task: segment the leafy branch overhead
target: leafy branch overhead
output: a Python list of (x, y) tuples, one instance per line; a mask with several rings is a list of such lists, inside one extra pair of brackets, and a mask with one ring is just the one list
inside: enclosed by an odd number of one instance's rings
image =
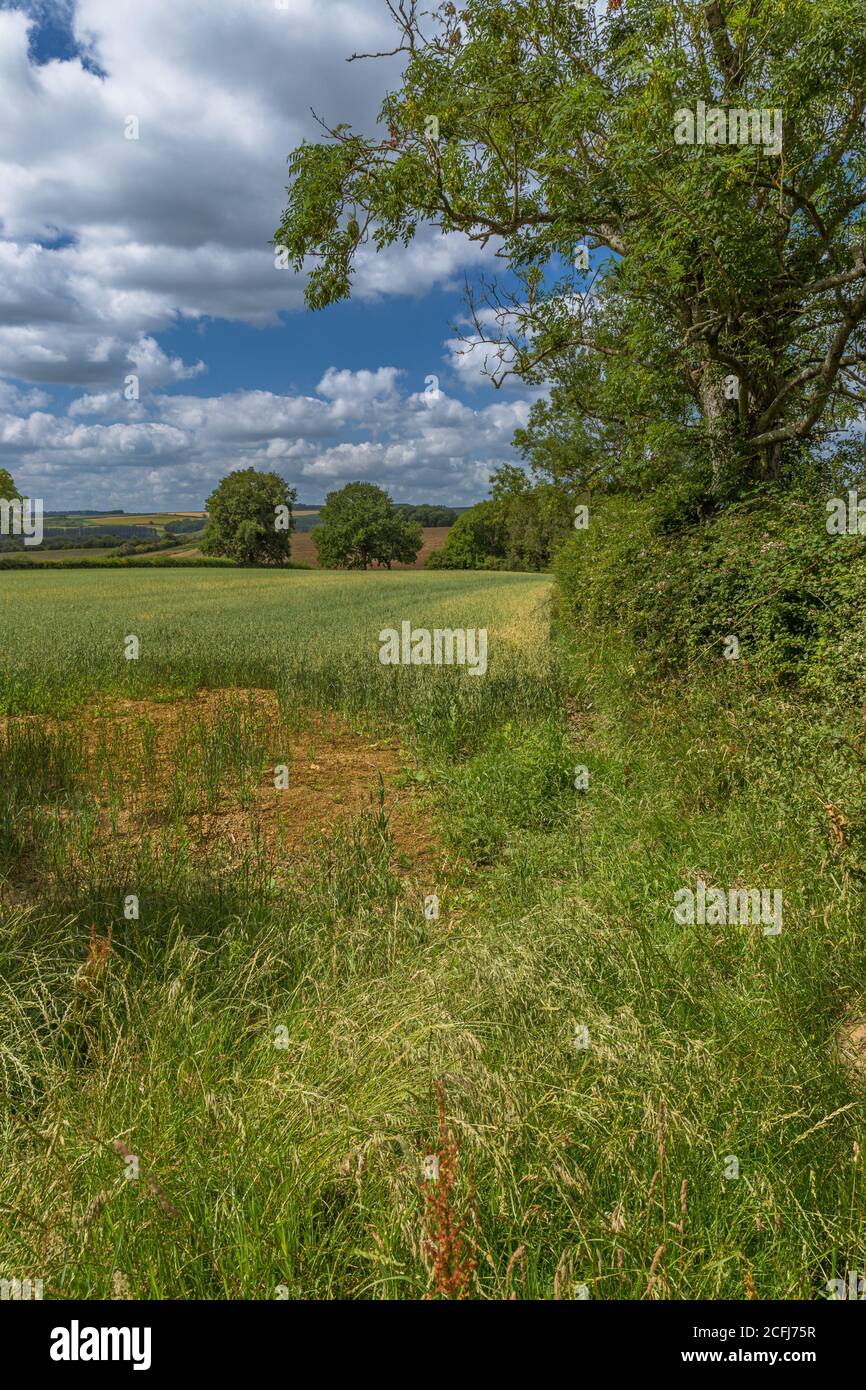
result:
[[(378, 132), (364, 135), (340, 123), (291, 154), (287, 205), (275, 239), (308, 274), (307, 303), (316, 309), (349, 296), (358, 252), (411, 241), (423, 224), (491, 246), (503, 265), (503, 281), (486, 288), (471, 337), (490, 340), (491, 375), (560, 379), (585, 352), (595, 361), (597, 403), (607, 423), (623, 402), (610, 400), (610, 381), (637, 374), (664, 398), (663, 417), (689, 426), (706, 440), (717, 494), (748, 480), (781, 476), (787, 452), (848, 424), (866, 398), (866, 28), (862, 0), (626, 1), (620, 6), (582, 8), (565, 0), (478, 0), (426, 13), (412, 0), (388, 5), (396, 23), (394, 50), (403, 65), (400, 85), (383, 98)], [(574, 267), (579, 245), (593, 257), (590, 275)]]

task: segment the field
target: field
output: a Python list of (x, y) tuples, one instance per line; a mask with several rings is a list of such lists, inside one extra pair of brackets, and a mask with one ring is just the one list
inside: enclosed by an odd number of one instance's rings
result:
[(71, 525), (82, 525), (97, 531), (101, 525), (121, 524), (126, 525), (152, 525), (160, 527), (169, 526), (172, 521), (179, 520), (205, 519), (206, 513), (202, 512), (140, 513), (121, 513), (92, 516), (81, 516), (77, 517), (73, 514), (59, 514), (65, 523)]
[[(465, 573), (55, 572), (0, 574), (1, 924), (0, 941), (0, 1267), (45, 1282), (45, 1297), (238, 1298), (816, 1298), (832, 1275), (863, 1266), (863, 1165), (857, 1148), (864, 974), (855, 896), (833, 864), (800, 772), (788, 710), (760, 708), (712, 683), (666, 692), (654, 687), (612, 634), (552, 631), (548, 577)], [(773, 941), (756, 928), (680, 928), (669, 910), (676, 885), (693, 875), (786, 884), (785, 934)], [(408, 619), (416, 626), (487, 627), (490, 665), (482, 679), (458, 668), (382, 666), (378, 632)]]
[[(204, 523), (205, 513), (121, 514), (96, 518), (90, 517), (53, 518), (51, 524), (59, 524), (64, 520), (70, 525), (84, 526), (98, 535), (101, 525), (122, 525), (156, 526), (161, 536), (172, 527), (172, 522), (180, 520), (187, 521), (200, 517)], [(53, 548), (47, 539), (42, 545), (28, 548), (18, 552), (18, 559), (62, 564), (65, 560), (97, 560), (121, 553), (121, 544), (96, 548)], [(308, 528), (318, 523), (318, 512), (308, 509), (296, 509), (294, 515), (298, 527), (291, 537), (291, 557), (294, 562), (313, 567), (317, 567), (317, 553)], [(450, 527), (422, 527), (423, 544), (413, 565), (394, 564), (395, 569), (421, 569), (430, 552), (442, 547)], [(168, 553), (179, 556), (196, 557), (201, 554), (197, 540), (186, 543), (182, 542)], [(141, 555), (144, 559), (150, 554), (167, 553), (142, 551)]]

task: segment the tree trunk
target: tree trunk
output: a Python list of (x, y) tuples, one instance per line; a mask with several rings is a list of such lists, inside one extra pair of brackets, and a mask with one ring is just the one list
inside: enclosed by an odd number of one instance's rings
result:
[(760, 471), (762, 479), (769, 481), (775, 480), (779, 475), (782, 460), (783, 448), (781, 440), (765, 446), (761, 449), (760, 464)]
[(732, 405), (736, 410), (736, 403), (725, 400), (725, 373), (716, 362), (708, 361), (703, 364), (699, 392), (702, 411), (706, 427), (711, 459), (712, 471), (711, 493), (713, 497), (720, 498), (728, 493), (735, 481), (734, 459), (735, 453), (731, 446)]

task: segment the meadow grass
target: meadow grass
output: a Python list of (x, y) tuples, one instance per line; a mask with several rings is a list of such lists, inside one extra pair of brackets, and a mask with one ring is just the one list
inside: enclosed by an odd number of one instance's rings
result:
[[(840, 1052), (840, 1036), (866, 1014), (866, 961), (856, 817), (864, 775), (839, 724), (784, 698), (757, 701), (739, 670), (662, 686), (614, 633), (548, 632), (549, 583), (543, 577), (464, 575), (138, 574), (3, 576), (3, 700), (13, 719), (3, 733), (2, 934), (0, 938), (0, 1275), (44, 1279), (46, 1297), (112, 1297), (120, 1285), (141, 1298), (418, 1298), (461, 1287), (480, 1298), (818, 1298), (830, 1279), (864, 1267), (863, 1072)], [(280, 742), (243, 694), (216, 719), (185, 722), (168, 776), (172, 805), (164, 842), (100, 834), (100, 815), (114, 815), (155, 776), (146, 717), (133, 741), (112, 727), (112, 700), (227, 686), (275, 688), (286, 729), (308, 709), (338, 709), (370, 726), (398, 728), (440, 844), (437, 920), (424, 914), (428, 884), (399, 863), (383, 797), (275, 873), (266, 848), (251, 841), (240, 866), (197, 857), (182, 838), (190, 820), (226, 792), (247, 799)], [(379, 667), (377, 631), (408, 617), (416, 624), (490, 627), (489, 674)], [(782, 887), (786, 912), (779, 939), (752, 927), (677, 926), (672, 894), (697, 879)], [(464, 1246), (442, 1251), (435, 1182), (423, 1176), (427, 1155), (457, 1167), (447, 1197)], [(142, 637), (141, 663), (122, 661), (127, 632)], [(79, 714), (84, 704), (104, 716), (96, 742)], [(141, 918), (126, 921), (121, 903), (134, 890)], [(575, 764), (589, 767), (589, 790), (574, 790)]]

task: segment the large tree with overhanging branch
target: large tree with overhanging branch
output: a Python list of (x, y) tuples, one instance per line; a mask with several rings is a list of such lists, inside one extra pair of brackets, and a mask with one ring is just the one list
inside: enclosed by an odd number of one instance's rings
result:
[[(490, 338), (489, 371), (498, 382), (510, 371), (531, 379), (577, 375), (604, 430), (612, 426), (625, 441), (663, 416), (689, 425), (707, 446), (717, 496), (760, 478), (778, 479), (792, 453), (850, 425), (866, 397), (866, 10), (865, 0), (626, 0), (581, 4), (562, 0), (474, 0), (424, 13), (414, 0), (392, 0), (396, 53), (403, 59), (400, 86), (383, 97), (378, 132), (363, 134), (338, 123), (291, 153), (287, 207), (275, 237), (298, 269), (308, 268), (307, 304), (315, 309), (349, 296), (359, 249), (409, 243), (423, 223), (496, 247), (505, 274), (474, 303), (478, 336)], [(705, 122), (705, 143), (683, 143), (684, 110), (697, 114), (699, 101), (724, 113), (723, 135), (760, 128), (728, 112), (781, 112), (781, 141), (717, 143), (719, 120)], [(579, 246), (590, 251), (590, 275), (574, 266)]]

